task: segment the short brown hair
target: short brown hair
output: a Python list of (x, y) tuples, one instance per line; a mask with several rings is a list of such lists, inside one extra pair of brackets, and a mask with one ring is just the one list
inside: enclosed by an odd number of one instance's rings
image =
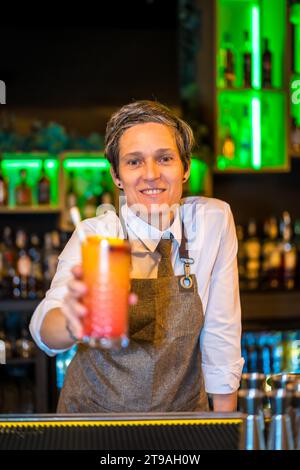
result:
[(118, 177), (119, 157), (119, 142), (120, 138), (125, 131), (134, 125), (151, 122), (160, 123), (174, 129), (176, 141), (185, 172), (188, 168), (189, 161), (190, 163), (192, 149), (194, 145), (194, 138), (192, 129), (187, 123), (178, 117), (168, 108), (162, 104), (155, 101), (142, 100), (133, 102), (124, 106), (114, 113), (107, 124), (105, 138), (105, 155), (113, 167), (114, 172)]

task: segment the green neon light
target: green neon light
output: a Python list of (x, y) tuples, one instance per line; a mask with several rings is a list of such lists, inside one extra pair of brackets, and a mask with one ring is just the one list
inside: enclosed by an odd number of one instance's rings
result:
[(208, 167), (206, 163), (198, 159), (192, 158), (191, 161), (191, 170), (189, 182), (190, 186), (190, 190), (191, 194), (198, 194), (204, 191), (205, 182), (205, 178), (208, 170)]
[(291, 23), (296, 24), (300, 24), (300, 4), (298, 3), (296, 3), (291, 6), (291, 12), (290, 19)]
[(252, 140), (253, 144), (252, 163), (254, 169), (260, 169), (262, 164), (261, 159), (261, 104), (259, 98), (252, 98), (251, 102), (252, 110)]
[(259, 89), (261, 86), (261, 78), (260, 55), (260, 11), (258, 6), (253, 6), (251, 10), (252, 30), (252, 44), (253, 56), (252, 79), (252, 83), (254, 88)]
[(63, 165), (65, 169), (88, 168), (98, 168), (109, 169), (110, 167), (109, 162), (105, 159), (83, 159), (85, 160), (79, 159), (66, 159), (63, 163)]
[(295, 26), (294, 43), (294, 62), (295, 72), (299, 74), (300, 74), (300, 24), (299, 24)]
[(31, 161), (27, 160), (3, 160), (2, 165), (2, 166), (4, 169), (9, 168), (34, 168), (38, 169), (40, 168), (42, 164), (40, 160)]

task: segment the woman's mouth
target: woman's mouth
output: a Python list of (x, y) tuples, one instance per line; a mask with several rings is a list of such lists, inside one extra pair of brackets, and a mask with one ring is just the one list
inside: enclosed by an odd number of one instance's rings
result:
[(166, 189), (156, 188), (153, 188), (149, 189), (145, 189), (140, 191), (142, 194), (151, 196), (160, 194), (165, 191), (166, 191)]

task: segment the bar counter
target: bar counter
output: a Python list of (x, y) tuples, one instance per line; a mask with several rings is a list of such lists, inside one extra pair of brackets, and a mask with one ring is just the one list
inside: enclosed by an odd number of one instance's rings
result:
[(160, 413), (94, 414), (86, 415), (80, 414), (60, 415), (56, 414), (34, 415), (0, 415), (0, 451), (9, 450), (138, 450), (238, 450), (245, 417), (242, 413), (216, 413), (180, 412), (178, 413)]

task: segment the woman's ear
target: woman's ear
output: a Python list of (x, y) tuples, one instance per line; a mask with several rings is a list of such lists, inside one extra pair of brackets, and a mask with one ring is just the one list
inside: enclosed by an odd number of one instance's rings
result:
[(184, 173), (183, 178), (183, 182), (185, 182), (189, 179), (190, 175), (190, 164), (189, 162), (187, 170)]
[(110, 168), (110, 172), (113, 180), (115, 184), (118, 188), (122, 189), (122, 185), (121, 181), (116, 175), (111, 165)]

